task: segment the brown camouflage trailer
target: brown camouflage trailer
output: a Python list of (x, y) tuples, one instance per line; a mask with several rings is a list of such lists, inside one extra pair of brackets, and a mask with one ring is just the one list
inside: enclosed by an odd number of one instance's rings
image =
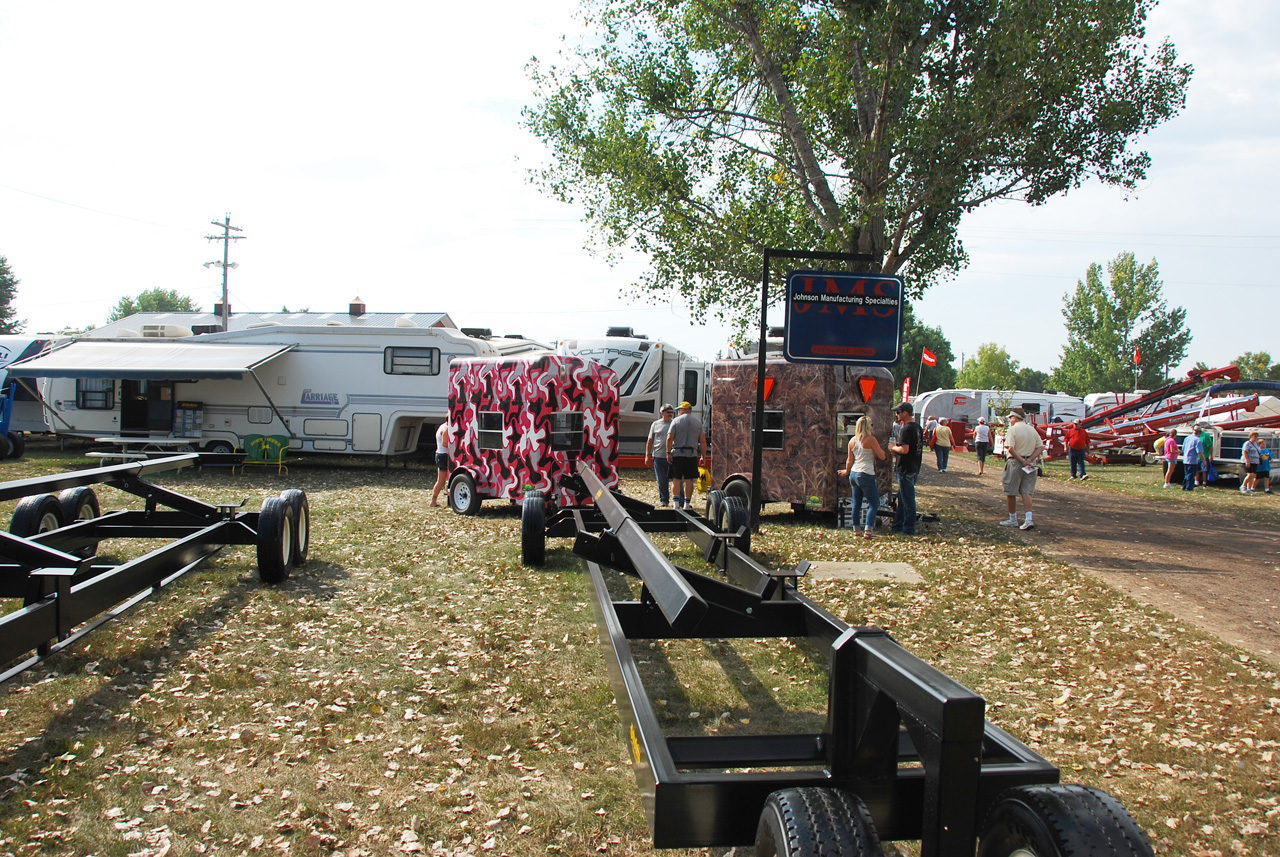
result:
[[(835, 511), (841, 498), (850, 497), (849, 481), (836, 473), (846, 462), (848, 443), (859, 417), (870, 416), (875, 436), (886, 449), (892, 432), (894, 380), (888, 369), (787, 362), (779, 357), (766, 359), (762, 497), (765, 502), (789, 502), (794, 509)], [(711, 487), (723, 489), (726, 495), (742, 497), (749, 506), (752, 472), (752, 434), (754, 430), (758, 360), (753, 359), (715, 361), (712, 374)], [(882, 507), (887, 506), (893, 455), (884, 462), (877, 462), (876, 472)]]

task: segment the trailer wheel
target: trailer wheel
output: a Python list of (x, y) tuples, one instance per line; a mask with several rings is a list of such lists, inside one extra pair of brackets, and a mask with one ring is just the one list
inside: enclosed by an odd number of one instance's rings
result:
[(477, 492), (474, 479), (466, 471), (460, 471), (451, 478), (448, 490), (449, 505), (455, 513), (463, 515), (475, 515), (480, 507), (481, 500)]
[(294, 543), (293, 539), (294, 521), (293, 508), (284, 497), (276, 496), (264, 499), (258, 520), (257, 541), (257, 560), (260, 579), (263, 583), (272, 584), (282, 583), (287, 579), (294, 557)]
[(708, 493), (706, 512), (706, 519), (714, 524), (720, 519), (720, 511), (725, 499), (725, 492), (720, 489), (711, 489)]
[(751, 500), (751, 484), (747, 479), (740, 477), (735, 477), (727, 482), (723, 490), (726, 497), (737, 497), (741, 499), (745, 507), (749, 508)]
[[(57, 496), (65, 524), (70, 524), (80, 520), (92, 520), (101, 516), (100, 503), (93, 489), (85, 486), (65, 490)], [(99, 544), (95, 542), (73, 551), (75, 555), (86, 557), (95, 556)]]
[(545, 561), (545, 501), (542, 496), (526, 496), (522, 502), (521, 533), (522, 559), (525, 566), (542, 566)]
[(9, 531), (14, 535), (25, 538), (61, 528), (65, 523), (62, 507), (57, 497), (49, 494), (24, 497), (17, 505), (13, 513)]
[(15, 459), (21, 458), (25, 451), (25, 436), (20, 432), (9, 432), (7, 436), (11, 446), (10, 450), (7, 457)]
[(226, 454), (234, 453), (234, 447), (227, 441), (221, 440), (211, 442), (204, 447), (203, 451), (207, 453)]
[(6, 459), (12, 457), (14, 448), (13, 444), (9, 437), (0, 435), (0, 459)]
[(735, 539), (733, 546), (744, 553), (750, 553), (750, 516), (747, 510), (747, 504), (737, 496), (731, 495), (725, 497), (715, 524), (717, 529), (723, 532), (732, 532), (742, 528), (747, 528), (746, 532)]
[(776, 791), (768, 797), (760, 818), (755, 845), (755, 857), (825, 857), (830, 854), (845, 857), (881, 857), (883, 851), (870, 814), (861, 799), (847, 792), (834, 789), (808, 787)]
[(287, 501), (293, 510), (293, 533), (294, 551), (293, 566), (302, 566), (308, 560), (310, 520), (309, 502), (304, 491), (295, 488), (282, 491), (280, 496)]
[(978, 857), (1080, 857), (1097, 854), (1137, 857), (1150, 857), (1154, 852), (1141, 829), (1118, 800), (1102, 791), (1085, 785), (1053, 785), (1017, 787), (1004, 792), (989, 811), (981, 832)]

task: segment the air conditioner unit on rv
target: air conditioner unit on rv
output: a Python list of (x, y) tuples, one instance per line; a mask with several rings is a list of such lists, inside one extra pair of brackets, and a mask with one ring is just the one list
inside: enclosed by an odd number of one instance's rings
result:
[(192, 336), (191, 329), (180, 325), (168, 324), (144, 324), (141, 328), (141, 336), (149, 338), (179, 338)]

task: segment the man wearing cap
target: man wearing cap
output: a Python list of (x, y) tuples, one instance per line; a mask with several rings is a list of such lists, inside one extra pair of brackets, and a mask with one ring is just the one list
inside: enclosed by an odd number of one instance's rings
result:
[(692, 404), (686, 400), (679, 404), (679, 414), (671, 423), (665, 442), (667, 457), (671, 464), (670, 473), (675, 485), (674, 508), (692, 508), (690, 504), (699, 475), (699, 463), (705, 455), (705, 431), (699, 419), (691, 413)]
[(904, 401), (895, 408), (895, 415), (899, 423), (899, 431), (895, 442), (889, 443), (889, 451), (897, 454), (896, 465), (899, 488), (892, 529), (905, 535), (915, 535), (917, 515), (915, 489), (915, 483), (920, 470), (923, 442), (923, 433), (920, 426), (913, 420), (913, 406)]
[(1202, 426), (1196, 424), (1184, 440), (1182, 447), (1184, 474), (1183, 491), (1193, 491), (1198, 481), (1198, 477), (1204, 457), (1203, 445), (1199, 435)]
[[(659, 491), (660, 506), (665, 507), (670, 504), (670, 479), (669, 464), (665, 453), (667, 436), (674, 417), (674, 406), (665, 402), (660, 409), (661, 418), (652, 422), (647, 439), (645, 457), (646, 465), (653, 467)], [(655, 457), (655, 450), (659, 453)]]
[(1021, 408), (1013, 408), (1007, 415), (1008, 427), (1005, 434), (1004, 446), (1007, 458), (1002, 479), (1003, 489), (1006, 496), (1008, 513), (1007, 519), (1000, 522), (1002, 526), (1019, 527), (1016, 514), (1017, 497), (1021, 496), (1025, 515), (1020, 528), (1024, 530), (1034, 529), (1032, 497), (1038, 474), (1038, 461), (1043, 451), (1043, 444), (1037, 431), (1025, 423), (1025, 415)]

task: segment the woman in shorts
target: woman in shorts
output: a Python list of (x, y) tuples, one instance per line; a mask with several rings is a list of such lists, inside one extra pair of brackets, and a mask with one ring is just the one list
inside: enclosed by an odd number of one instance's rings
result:
[(978, 475), (982, 475), (985, 468), (985, 459), (991, 449), (991, 430), (984, 418), (980, 417), (973, 431), (974, 441), (974, 446), (979, 466)]
[(1165, 440), (1162, 451), (1164, 460), (1164, 488), (1172, 487), (1179, 456), (1180, 448), (1174, 428), (1169, 428)]

